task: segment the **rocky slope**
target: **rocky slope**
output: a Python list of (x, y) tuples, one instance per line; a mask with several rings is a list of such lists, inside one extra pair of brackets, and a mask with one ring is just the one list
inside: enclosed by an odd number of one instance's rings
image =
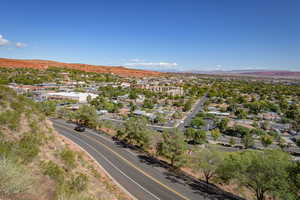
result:
[(105, 73), (109, 73), (114, 74), (125, 77), (131, 76), (132, 77), (138, 77), (155, 76), (159, 76), (163, 73), (158, 72), (142, 70), (133, 69), (129, 69), (121, 66), (111, 67), (113, 66), (91, 65), (85, 64), (69, 63), (65, 63), (53, 61), (43, 60), (28, 60), (14, 59), (0, 58), (0, 66), (3, 67), (24, 68), (45, 69), (49, 67), (60, 67), (69, 68), (90, 72)]

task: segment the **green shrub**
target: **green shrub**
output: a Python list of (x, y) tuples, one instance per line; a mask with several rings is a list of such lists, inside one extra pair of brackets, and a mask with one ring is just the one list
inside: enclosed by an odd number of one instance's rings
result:
[(48, 162), (44, 162), (40, 165), (42, 166), (43, 174), (48, 176), (59, 183), (63, 183), (64, 181), (64, 170), (62, 168), (52, 161), (46, 161)]
[(74, 168), (76, 165), (76, 153), (66, 148), (64, 149), (60, 152), (60, 157), (65, 164), (68, 168)]
[(56, 191), (57, 199), (68, 199), (73, 200), (75, 196), (76, 197), (80, 196), (83, 198), (77, 198), (75, 199), (85, 199), (86, 197), (84, 198), (81, 196), (82, 192), (86, 190), (88, 185), (88, 177), (85, 175), (80, 173), (78, 176), (71, 176), (71, 179), (67, 181), (59, 182), (60, 183), (56, 185)]
[(13, 143), (5, 141), (4, 142), (1, 138), (0, 145), (0, 156), (3, 157), (7, 157), (12, 154)]
[(20, 101), (13, 101), (10, 103), (10, 107), (14, 110), (20, 112), (20, 113), (24, 111), (25, 104), (24, 103), (20, 97), (19, 95), (18, 100)]
[(26, 191), (30, 188), (33, 183), (32, 176), (30, 172), (23, 166), (17, 163), (5, 158), (0, 158), (0, 195), (2, 195), (6, 196), (21, 193)]
[(7, 111), (0, 113), (0, 125), (4, 125), (11, 129), (12, 130), (16, 130), (19, 126), (20, 119), (21, 115), (19, 112), (12, 110), (7, 110)]
[(20, 157), (23, 161), (27, 163), (32, 161), (38, 154), (40, 152), (40, 148), (39, 148), (42, 143), (42, 138), (41, 134), (35, 133), (28, 133), (24, 135), (18, 143), (17, 146), (17, 152)]
[(78, 176), (74, 177), (73, 176), (69, 184), (70, 186), (71, 191), (77, 192), (81, 192), (85, 190), (86, 190), (86, 189), (88, 185), (88, 177), (84, 174), (80, 173)]

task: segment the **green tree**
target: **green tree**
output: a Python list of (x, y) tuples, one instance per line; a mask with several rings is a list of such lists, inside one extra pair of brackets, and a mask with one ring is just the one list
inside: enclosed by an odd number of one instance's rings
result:
[(92, 99), (91, 95), (88, 95), (87, 97), (87, 101), (89, 104), (92, 100)]
[(211, 135), (215, 141), (219, 139), (221, 135), (221, 134), (220, 130), (216, 128), (217, 129), (213, 129), (211, 132)]
[(188, 101), (184, 104), (183, 111), (186, 112), (191, 110), (192, 106), (192, 101), (190, 100)]
[(193, 138), (196, 131), (194, 128), (189, 127), (189, 128), (186, 129), (184, 134), (187, 140), (189, 140)]
[(234, 146), (236, 143), (235, 139), (232, 137), (230, 137), (229, 142), (230, 146)]
[(87, 105), (83, 105), (79, 107), (79, 109), (75, 112), (74, 116), (78, 123), (85, 126), (90, 126), (92, 127), (96, 126), (97, 122), (98, 115), (97, 115), (95, 107)]
[(247, 112), (243, 109), (238, 109), (235, 111), (235, 115), (240, 119), (245, 119), (247, 116)]
[(40, 103), (40, 107), (43, 113), (47, 116), (53, 115), (55, 113), (56, 107), (56, 103), (53, 101), (45, 101)]
[(224, 118), (220, 120), (217, 124), (217, 126), (220, 130), (221, 131), (223, 132), (226, 131), (227, 127), (228, 127), (229, 119), (228, 118)]
[(160, 113), (157, 113), (155, 119), (154, 118), (154, 123), (156, 123), (161, 124), (166, 122), (165, 115)]
[(172, 166), (176, 168), (179, 168), (183, 166), (186, 162), (186, 156), (185, 154), (187, 150), (187, 145), (184, 141), (184, 139), (183, 134), (177, 129), (175, 129), (168, 132), (164, 132), (162, 136), (163, 136), (163, 141), (157, 144), (157, 154), (166, 158), (170, 160)]
[(182, 112), (178, 111), (177, 111), (172, 115), (173, 119), (178, 119), (182, 118)]
[(267, 134), (266, 135), (262, 135), (260, 138), (261, 142), (264, 147), (267, 147), (273, 143), (273, 137)]
[(253, 136), (249, 133), (246, 134), (242, 137), (241, 142), (245, 145), (243, 146), (247, 149), (254, 146), (254, 140)]
[(278, 144), (281, 149), (285, 149), (283, 148), (287, 147), (287, 144), (285, 140), (281, 137), (278, 139)]
[(254, 128), (256, 129), (253, 129), (250, 131), (252, 135), (262, 136), (267, 134), (265, 131), (259, 128)]
[(203, 144), (207, 142), (207, 132), (203, 130), (200, 130), (190, 129), (184, 134), (186, 135), (188, 139), (190, 139), (196, 144)]
[(204, 176), (207, 183), (209, 183), (209, 180), (215, 176), (217, 170), (223, 162), (224, 158), (224, 153), (219, 152), (215, 149), (204, 148), (203, 150), (200, 150), (196, 152), (191, 156), (190, 161), (191, 168), (196, 172), (201, 171)]
[(207, 142), (207, 132), (203, 130), (198, 130), (196, 133), (195, 138), (194, 136), (194, 141), (199, 144), (202, 144)]
[(130, 99), (136, 99), (137, 97), (137, 93), (134, 91), (130, 91), (129, 96)]
[(279, 150), (266, 150), (262, 152), (258, 151), (253, 151), (249, 150), (242, 152), (232, 154), (224, 160), (223, 164), (218, 168), (217, 172), (220, 178), (226, 181), (234, 180), (242, 186), (247, 187), (255, 193), (257, 200), (264, 200), (267, 194), (271, 195), (276, 196), (280, 195), (280, 191), (289, 189), (289, 178), (288, 169), (292, 164), (291, 158), (288, 154), (283, 152)]
[(126, 123), (124, 125), (124, 129), (118, 131), (117, 136), (118, 138), (127, 142), (130, 144), (136, 145), (140, 147), (145, 150), (149, 147), (150, 143), (150, 138), (152, 133), (151, 130), (146, 127), (147, 121), (145, 118), (135, 117), (133, 117), (126, 121)]
[(154, 106), (153, 101), (147, 98), (147, 99), (144, 100), (144, 102), (143, 107), (146, 108), (152, 109)]
[(196, 128), (199, 128), (205, 124), (205, 123), (202, 117), (196, 117), (191, 121), (191, 125)]
[(238, 136), (243, 137), (248, 134), (250, 134), (250, 129), (247, 128), (243, 126), (238, 125), (234, 127), (235, 134)]

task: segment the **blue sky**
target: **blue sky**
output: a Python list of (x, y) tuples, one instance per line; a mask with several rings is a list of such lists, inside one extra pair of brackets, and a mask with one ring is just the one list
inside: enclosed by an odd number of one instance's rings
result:
[(59, 61), (105, 65), (121, 65), (134, 68), (170, 70), (212, 70), (253, 69), (300, 70), (300, 0), (294, 0), (104, 0), (59, 0), (44, 1), (38, 0), (2, 0), (0, 4), (0, 57), (27, 59), (46, 59)]

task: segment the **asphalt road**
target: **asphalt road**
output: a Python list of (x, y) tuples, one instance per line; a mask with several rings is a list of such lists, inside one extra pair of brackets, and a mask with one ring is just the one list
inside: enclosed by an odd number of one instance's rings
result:
[(153, 158), (126, 147), (118, 142), (114, 141), (108, 136), (92, 130), (88, 129), (84, 132), (77, 132), (73, 130), (75, 125), (59, 120), (52, 120), (55, 129), (61, 134), (67, 137), (83, 148), (125, 189), (137, 199), (146, 200), (180, 200), (184, 199), (199, 200), (213, 200), (236, 199), (242, 199), (224, 191), (217, 187), (198, 180), (184, 174), (179, 174), (169, 171), (165, 164)]
[(188, 114), (186, 118), (185, 117), (184, 122), (179, 124), (178, 128), (182, 130), (184, 130), (186, 125), (187, 126), (190, 125), (191, 121), (196, 115), (198, 113), (202, 110), (202, 106), (208, 98), (206, 93), (197, 103), (194, 107), (192, 111), (189, 113)]

